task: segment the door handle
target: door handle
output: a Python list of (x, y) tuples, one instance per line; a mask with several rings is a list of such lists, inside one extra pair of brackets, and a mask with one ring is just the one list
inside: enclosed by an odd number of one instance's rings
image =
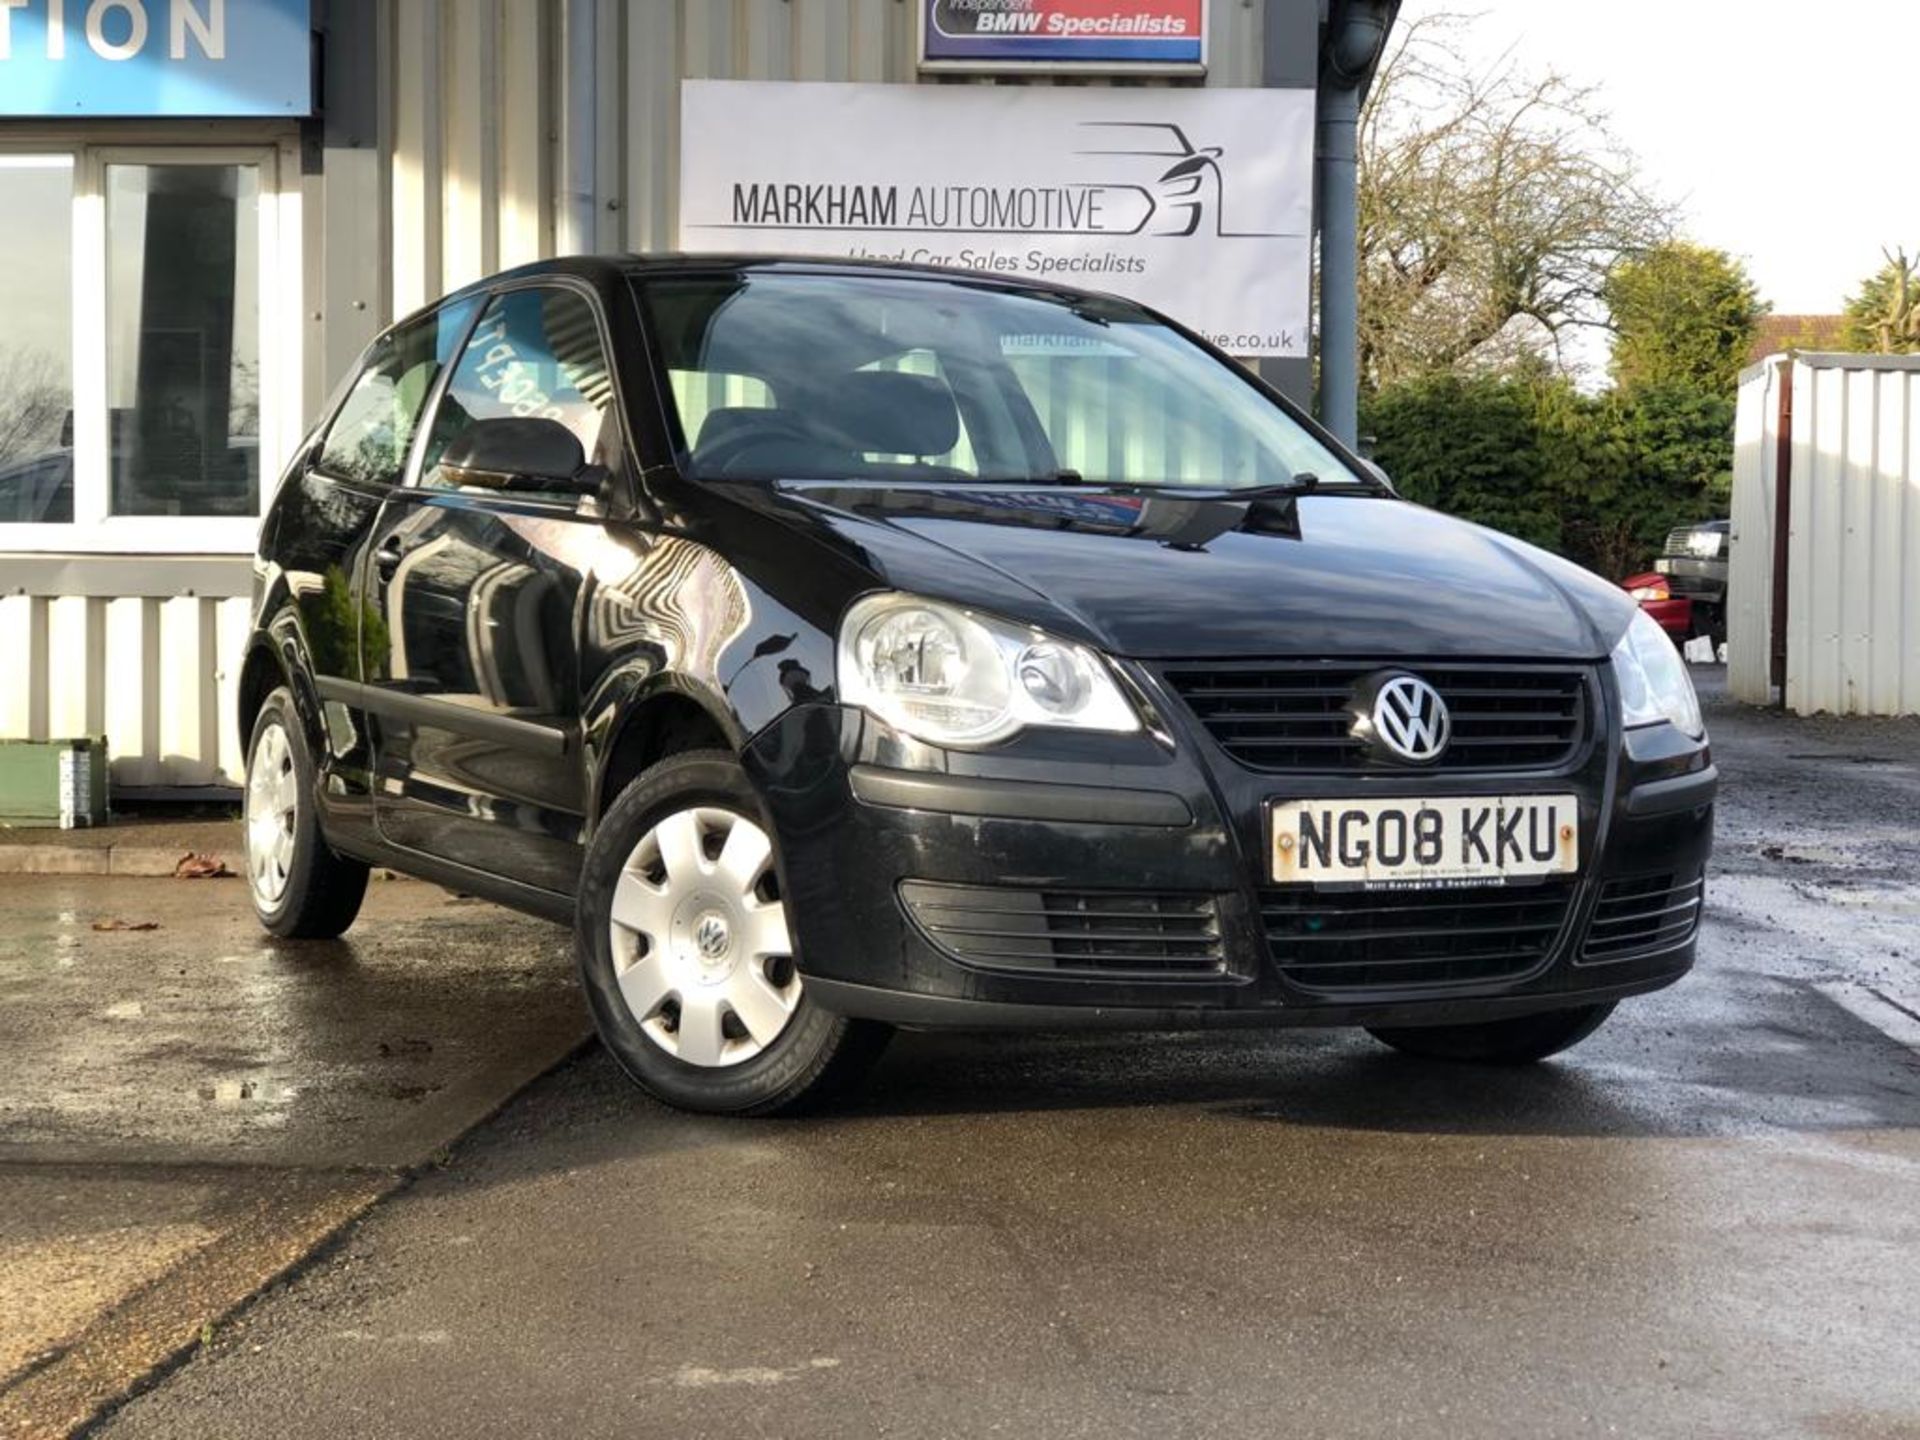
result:
[(373, 561), (375, 568), (383, 579), (388, 578), (404, 556), (405, 547), (400, 537), (396, 534), (389, 534), (376, 549), (373, 556)]

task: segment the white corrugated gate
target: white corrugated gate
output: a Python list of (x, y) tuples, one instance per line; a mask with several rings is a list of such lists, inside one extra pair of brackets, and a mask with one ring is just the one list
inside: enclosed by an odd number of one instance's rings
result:
[(233, 783), (244, 769), (235, 713), (235, 691), (248, 637), (250, 602), (245, 598), (178, 596), (0, 596), (0, 653), (8, 669), (0, 688), (0, 737), (40, 740), (105, 734), (116, 787), (174, 789)]
[[(1920, 357), (1803, 354), (1770, 359), (1743, 376), (1736, 440), (1733, 547), (1729, 595), (1730, 685), (1736, 697), (1762, 704), (1773, 698), (1772, 657), (1776, 630), (1784, 640), (1784, 704), (1796, 714), (1920, 715), (1920, 444), (1915, 403), (1920, 396)], [(1787, 458), (1788, 512), (1784, 617), (1775, 615), (1775, 527), (1783, 386), (1790, 411)]]

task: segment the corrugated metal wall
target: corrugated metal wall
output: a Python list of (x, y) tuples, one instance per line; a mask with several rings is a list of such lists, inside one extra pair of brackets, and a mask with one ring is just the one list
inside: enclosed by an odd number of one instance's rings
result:
[(1734, 478), (1731, 513), (1732, 537), (1727, 605), (1729, 690), (1737, 698), (1751, 704), (1771, 704), (1773, 696), (1771, 673), (1772, 563), (1774, 541), (1776, 448), (1774, 443), (1781, 377), (1791, 362), (1783, 357), (1772, 357), (1742, 375), (1736, 412)]
[[(388, 86), (394, 315), (501, 267), (541, 257), (553, 248), (562, 6), (549, 0), (388, 0), (381, 12)], [(601, 202), (595, 248), (604, 251), (665, 249), (674, 243), (679, 156), (679, 81), (683, 78), (914, 82), (916, 6), (903, 0), (593, 0), (600, 62), (596, 158)], [(1261, 82), (1263, 5), (1256, 0), (1216, 0), (1211, 9), (1209, 86), (1258, 86)], [(1055, 83), (1002, 77), (929, 77), (927, 83)], [(1100, 76), (1072, 83), (1115, 83)]]
[[(1920, 425), (1920, 358), (1802, 354), (1791, 362), (1792, 418), (1787, 594), (1785, 705), (1797, 714), (1920, 715)], [(1733, 582), (1751, 611), (1760, 575), (1770, 576), (1770, 545), (1752, 528), (1755, 509), (1770, 505), (1775, 391), (1764, 374), (1747, 382), (1762, 390), (1763, 465), (1744, 465), (1736, 472), (1736, 554)], [(1737, 694), (1755, 698), (1756, 637), (1741, 640)]]
[(1875, 357), (1805, 356), (1795, 361), (1788, 587), (1786, 705), (1797, 713), (1898, 715), (1920, 713), (1920, 433), (1915, 429), (1916, 362)]
[(167, 789), (233, 783), (244, 768), (232, 703), (248, 631), (249, 603), (246, 599), (187, 596), (57, 596), (11, 595), (0, 598), (0, 651), (10, 672), (0, 687), (0, 736), (41, 740), (105, 734), (114, 787)]

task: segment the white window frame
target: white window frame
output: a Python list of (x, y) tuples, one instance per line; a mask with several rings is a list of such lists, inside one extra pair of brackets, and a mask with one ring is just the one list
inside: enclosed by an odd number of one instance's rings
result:
[[(299, 164), (295, 140), (254, 144), (90, 144), (69, 139), (37, 143), (23, 136), (4, 145), (5, 153), (72, 157), (73, 162), (72, 343), (74, 509), (72, 522), (0, 523), (0, 553), (131, 554), (249, 554), (255, 549), (260, 519), (271, 499), (280, 473), (302, 434), (302, 279)], [(258, 236), (259, 391), (259, 512), (252, 516), (113, 516), (111, 510), (108, 398), (108, 266), (105, 187), (107, 166), (190, 164), (257, 166), (259, 175)]]

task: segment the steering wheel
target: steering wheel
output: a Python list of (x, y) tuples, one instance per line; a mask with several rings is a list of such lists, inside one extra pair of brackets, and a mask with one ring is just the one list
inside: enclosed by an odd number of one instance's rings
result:
[(712, 444), (699, 447), (693, 456), (697, 468), (712, 474), (733, 475), (755, 451), (770, 445), (803, 444), (819, 447), (822, 443), (812, 428), (796, 416), (778, 409), (767, 409), (763, 418), (757, 416), (754, 428), (723, 436)]

